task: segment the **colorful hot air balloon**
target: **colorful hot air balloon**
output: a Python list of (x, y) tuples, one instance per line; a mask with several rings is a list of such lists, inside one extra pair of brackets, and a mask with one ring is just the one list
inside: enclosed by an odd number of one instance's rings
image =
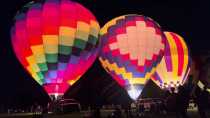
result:
[(187, 78), (190, 71), (191, 61), (188, 48), (183, 38), (177, 34), (170, 32), (164, 32), (165, 35), (167, 39), (166, 42), (165, 53), (160, 63), (157, 67), (156, 72), (152, 75), (151, 79), (159, 86), (164, 89), (169, 89), (172, 87), (177, 87), (184, 84)]
[(160, 26), (151, 19), (147, 17), (139, 15), (125, 15), (116, 18), (110, 21), (102, 28), (100, 32), (101, 38), (101, 48), (99, 60), (106, 71), (124, 88), (125, 88), (132, 99), (137, 99), (141, 93), (145, 83), (150, 77), (155, 70), (156, 65), (160, 62), (164, 53), (165, 40), (165, 36), (161, 30)]
[(15, 18), (15, 22), (13, 27), (11, 33), (13, 48), (19, 60), (24, 67), (40, 85), (42, 85), (46, 91), (50, 95), (62, 95), (66, 91), (68, 87), (74, 84), (86, 71), (91, 65), (94, 61), (97, 56), (98, 48), (98, 38), (100, 27), (93, 14), (88, 10), (81, 5), (75, 2), (68, 0), (42, 0), (42, 2), (32, 2), (26, 5), (22, 10), (18, 12)]

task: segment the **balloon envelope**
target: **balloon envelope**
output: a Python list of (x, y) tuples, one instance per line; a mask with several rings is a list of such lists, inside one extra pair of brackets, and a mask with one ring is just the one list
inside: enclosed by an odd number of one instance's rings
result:
[(118, 17), (106, 23), (104, 27), (100, 30), (101, 47), (99, 59), (101, 63), (104, 68), (118, 83), (118, 84), (127, 89), (128, 93), (133, 99), (137, 99), (139, 95), (140, 95), (145, 83), (149, 79), (151, 75), (155, 70), (156, 65), (160, 62), (164, 52), (164, 45), (165, 37), (161, 30), (160, 26), (155, 22), (151, 19), (147, 17), (133, 14), (134, 15), (126, 15)]
[(13, 27), (11, 33), (13, 48), (18, 59), (24, 67), (32, 76), (38, 83), (44, 87), (48, 94), (53, 95), (63, 94), (67, 89), (67, 88), (75, 83), (91, 65), (95, 59), (97, 55), (98, 47), (98, 36), (100, 28), (98, 23), (92, 13), (81, 5), (75, 2), (72, 2), (68, 0), (47, 0), (40, 2), (32, 2), (26, 5), (22, 10), (18, 12), (15, 18), (15, 22)]
[(187, 78), (190, 71), (191, 61), (188, 48), (183, 38), (177, 34), (176, 34), (172, 32), (164, 32), (164, 35), (165, 33), (167, 39), (166, 42), (165, 53), (163, 58), (159, 65), (157, 67), (156, 72), (152, 75), (151, 79), (159, 86), (164, 89), (166, 88), (170, 89), (172, 87), (177, 87), (184, 84)]

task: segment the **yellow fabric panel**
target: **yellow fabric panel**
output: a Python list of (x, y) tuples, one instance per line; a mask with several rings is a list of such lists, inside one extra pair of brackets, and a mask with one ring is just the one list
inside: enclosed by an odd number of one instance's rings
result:
[(131, 84), (145, 84), (148, 80), (149, 79), (139, 78), (132, 78), (134, 79), (130, 79), (129, 82)]
[(30, 66), (31, 65), (36, 64), (35, 58), (31, 55), (32, 56), (26, 57), (26, 59)]
[(59, 35), (73, 37), (75, 37), (76, 29), (74, 28), (62, 26), (59, 28)]
[(35, 46), (31, 46), (31, 51), (32, 49), (33, 54), (44, 54), (44, 49), (43, 45), (33, 45)]
[[(182, 44), (181, 47), (183, 47), (185, 55), (184, 53), (184, 68), (181, 76), (178, 76), (178, 62), (179, 64), (178, 59), (178, 52), (176, 44), (173, 38), (170, 33), (171, 32), (164, 32), (166, 36), (169, 43), (170, 48), (171, 50), (172, 66), (172, 70), (173, 70), (172, 72), (168, 72), (167, 70), (167, 66), (165, 62), (165, 58), (164, 56), (160, 63), (157, 67), (157, 70), (156, 70), (163, 82), (164, 83), (162, 84), (167, 83), (167, 85), (170, 85), (172, 81), (174, 84), (174, 85), (178, 82), (176, 81), (182, 82), (183, 78), (185, 74), (185, 73), (189, 73), (190, 72), (186, 72), (187, 66), (188, 68), (188, 62), (189, 64), (188, 60), (189, 56), (188, 58), (188, 51), (187, 46), (184, 41), (184, 39), (180, 36), (176, 34), (180, 40)], [(157, 81), (153, 81), (159, 85), (160, 83)], [(182, 84), (181, 82), (180, 84)]]
[(110, 70), (115, 70), (115, 72), (118, 68), (117, 64), (115, 63), (109, 65)]
[(27, 69), (29, 73), (30, 73), (34, 80), (36, 80), (41, 86), (40, 78), (38, 76), (29, 65), (27, 68)]
[(101, 31), (96, 29), (92, 27), (90, 29), (89, 35), (90, 34), (95, 37), (99, 37), (99, 31)]
[(118, 68), (117, 64), (115, 63), (108, 65), (110, 63), (107, 61), (105, 61), (105, 65), (111, 70), (113, 70), (117, 73), (115, 74), (121, 74), (126, 73), (125, 69), (123, 68)]
[(33, 53), (35, 59), (37, 63), (42, 63), (46, 62), (45, 56), (44, 47), (43, 45), (34, 45), (36, 46), (31, 46), (31, 49)]
[(151, 73), (152, 74), (155, 72), (156, 68), (152, 68), (151, 72), (147, 73), (146, 74), (144, 78), (133, 78), (128, 81), (132, 84), (146, 84), (146, 83), (149, 79), (151, 77)]
[(189, 62), (189, 56), (188, 52), (189, 54), (187, 46), (184, 40), (181, 36), (177, 35), (179, 38), (181, 42), (184, 52), (184, 62), (183, 69), (182, 78), (183, 78), (187, 70), (187, 69)]
[(74, 28), (69, 27), (61, 26), (59, 30), (59, 43), (60, 45), (69, 46), (73, 46), (73, 45), (75, 38), (76, 33), (76, 29)]
[(177, 77), (178, 67), (178, 53), (176, 44), (173, 38), (170, 34), (171, 33), (166, 33), (166, 36), (168, 40), (171, 51), (172, 64), (173, 72), (173, 76), (172, 74), (173, 78), (171, 78), (175, 81), (179, 81)]
[[(134, 79), (131, 72), (127, 73), (122, 73), (124, 78), (128, 78), (129, 81)], [(116, 69), (116, 71), (117, 71), (117, 70)]]
[(90, 21), (91, 27), (93, 27), (99, 31), (100, 30), (100, 26), (97, 21), (92, 20)]
[(100, 31), (100, 35), (106, 34), (109, 27), (117, 23), (115, 22), (120, 19), (124, 19), (126, 17), (124, 16), (120, 16), (118, 17), (113, 19), (104, 25), (102, 29)]
[(89, 33), (90, 31), (90, 25), (84, 22), (82, 22), (78, 21), (77, 24), (77, 32), (78, 30), (83, 31)]
[(75, 38), (76, 37), (68, 36), (60, 36), (59, 39), (59, 43), (60, 45), (69, 46), (73, 46)]
[(165, 82), (168, 84), (172, 82), (175, 83), (179, 80), (181, 80), (179, 78), (181, 77), (176, 76), (178, 75), (174, 76), (174, 72), (167, 72), (167, 74), (165, 75), (167, 75), (165, 79), (164, 77)]
[(86, 23), (82, 22), (77, 22), (77, 27), (76, 36), (75, 37), (79, 39), (83, 39), (81, 40), (87, 41), (89, 36), (90, 29), (90, 25)]
[[(165, 57), (163, 57), (161, 61), (157, 66), (157, 67), (156, 71), (163, 82), (164, 85), (164, 83), (169, 84), (171, 82), (176, 82), (176, 79), (173, 78), (177, 76), (174, 76), (174, 73), (172, 72), (167, 71), (167, 66), (165, 62)], [(157, 85), (161, 87), (160, 84), (161, 83), (157, 80), (156, 82), (154, 79), (152, 79)]]
[(37, 63), (45, 63), (46, 62), (45, 55), (46, 54), (34, 54), (34, 56), (36, 60)]
[[(117, 74), (122, 74), (123, 78), (132, 78), (132, 73), (127, 73), (124, 68), (122, 69), (118, 67), (116, 63), (112, 64), (109, 63), (108, 60), (102, 60), (101, 58), (101, 63), (102, 61), (103, 65), (105, 65), (105, 67), (109, 68), (110, 71), (115, 71)], [(123, 72), (123, 70), (124, 70), (124, 71)], [(120, 72), (121, 72), (122, 73), (120, 73)]]
[(49, 54), (53, 54), (58, 53), (58, 35), (43, 35), (43, 41), (45, 52), (45, 53)]
[(40, 79), (36, 73), (33, 73), (32, 76), (37, 82), (40, 82)]
[(116, 63), (112, 64), (109, 63), (108, 60), (106, 60), (100, 59), (101, 62), (103, 66), (109, 68), (110, 71), (115, 71), (116, 74), (120, 74), (124, 77), (122, 78), (127, 78), (127, 80), (133, 84), (145, 84), (146, 81), (150, 78), (151, 74), (155, 72), (155, 68), (152, 69), (150, 73), (146, 73), (145, 78), (134, 78), (131, 72), (126, 72), (125, 68), (119, 68)]
[(76, 37), (78, 39), (85, 40), (83, 41), (88, 41), (89, 37), (89, 32), (85, 32), (81, 30), (77, 30), (75, 38)]
[(45, 52), (48, 54), (54, 54), (58, 53), (58, 45), (45, 45)]
[(40, 70), (38, 66), (36, 65), (38, 64), (32, 64), (34, 65), (30, 65), (33, 71), (35, 72), (39, 72)]
[[(163, 57), (161, 61), (157, 66), (157, 70), (156, 71), (161, 79), (164, 81), (162, 82), (167, 82), (168, 78), (167, 80), (168, 73), (166, 68), (165, 57)], [(156, 81), (155, 82), (153, 78), (152, 80), (156, 83), (158, 84), (156, 85), (160, 85), (159, 81), (158, 80)]]
[(91, 26), (90, 30), (90, 34), (96, 37), (98, 37), (99, 31), (100, 31), (100, 27), (98, 23), (99, 22), (97, 22), (93, 20), (91, 20), (90, 23), (90, 28)]
[(35, 80), (40, 80), (38, 76), (36, 75), (38, 74), (33, 73), (32, 76)]
[(43, 35), (42, 39), (43, 37), (43, 42), (44, 46), (47, 45), (58, 45), (58, 35)]
[(168, 83), (168, 81), (171, 81), (170, 77), (171, 79), (171, 75), (172, 73), (167, 71), (167, 67), (166, 69), (167, 66), (165, 62), (165, 57), (163, 57), (159, 65), (160, 65), (160, 69), (158, 66), (157, 69), (158, 73), (160, 77), (161, 78), (162, 78), (164, 82)]
[(39, 67), (38, 67), (34, 57), (32, 54), (32, 56), (26, 57), (26, 59), (29, 64), (29, 65), (33, 71), (34, 72), (39, 72), (40, 71)]
[(125, 73), (126, 72), (125, 68), (120, 68), (116, 70), (117, 75), (118, 74)]
[[(163, 82), (163, 85), (165, 82), (167, 86), (171, 84), (171, 82), (175, 83), (176, 85), (177, 81), (183, 80), (180, 78), (182, 77), (177, 75), (175, 76), (174, 77), (174, 72), (171, 72), (167, 71), (165, 60), (163, 62), (162, 60), (160, 64), (157, 68), (157, 70), (156, 70)], [(161, 87), (159, 81), (153, 81), (156, 83)]]

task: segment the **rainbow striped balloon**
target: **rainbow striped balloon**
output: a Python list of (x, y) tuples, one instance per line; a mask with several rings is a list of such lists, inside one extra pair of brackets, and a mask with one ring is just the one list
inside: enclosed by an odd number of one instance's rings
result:
[(146, 82), (155, 71), (155, 67), (161, 60), (164, 53), (165, 42), (165, 37), (159, 25), (151, 19), (147, 17), (138, 15), (125, 15), (116, 18), (110, 21), (102, 28), (100, 32), (101, 38), (102, 43), (99, 60), (104, 68), (122, 87), (126, 88), (131, 98), (137, 99), (143, 88)]
[(21, 63), (24, 67), (40, 85), (44, 86), (44, 87), (48, 94), (52, 95), (57, 94), (62, 94), (66, 91), (68, 87), (74, 84), (86, 71), (89, 68), (96, 58), (99, 47), (98, 46), (98, 38), (100, 27), (93, 14), (88, 10), (81, 5), (75, 2), (68, 0), (44, 0), (40, 1), (32, 2), (26, 5), (16, 16), (14, 25), (11, 31), (12, 42), (15, 53)]
[(160, 87), (165, 89), (173, 87), (177, 87), (184, 84), (187, 78), (190, 71), (191, 61), (188, 48), (183, 38), (177, 34), (176, 34), (172, 32), (164, 32), (165, 35), (167, 39), (166, 44), (164, 57), (163, 58), (159, 65), (157, 67), (156, 72), (152, 75), (151, 79)]

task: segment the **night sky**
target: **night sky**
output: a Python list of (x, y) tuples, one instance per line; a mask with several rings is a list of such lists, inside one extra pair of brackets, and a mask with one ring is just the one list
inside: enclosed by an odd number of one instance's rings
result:
[[(117, 16), (127, 14), (142, 14), (150, 17), (156, 21), (162, 26), (163, 30), (175, 32), (179, 34), (184, 37), (191, 50), (191, 55), (196, 55), (201, 53), (210, 51), (209, 31), (210, 21), (210, 1), (208, 0), (164, 0), (73, 0), (79, 2), (94, 13), (100, 23), (101, 27), (108, 21)], [(17, 10), (21, 8), (25, 4), (31, 0), (1, 0), (0, 31), (0, 75), (0, 104), (5, 103), (11, 103), (15, 101), (20, 101), (42, 99), (47, 99), (47, 96), (42, 89), (30, 76), (22, 67), (16, 58), (12, 50), (10, 39), (10, 29), (12, 22), (12, 20)], [(85, 94), (91, 93), (93, 96), (86, 99), (98, 100), (101, 101), (104, 96), (108, 96), (113, 93), (100, 94), (100, 98), (95, 98), (101, 91), (109, 85), (117, 86), (116, 82), (113, 82), (109, 75), (104, 71), (97, 60), (94, 64), (90, 69), (82, 78), (76, 85), (74, 90), (75, 92), (80, 91), (85, 97)], [(84, 89), (78, 90), (82, 87), (87, 86), (87, 83), (93, 87), (88, 89)]]

